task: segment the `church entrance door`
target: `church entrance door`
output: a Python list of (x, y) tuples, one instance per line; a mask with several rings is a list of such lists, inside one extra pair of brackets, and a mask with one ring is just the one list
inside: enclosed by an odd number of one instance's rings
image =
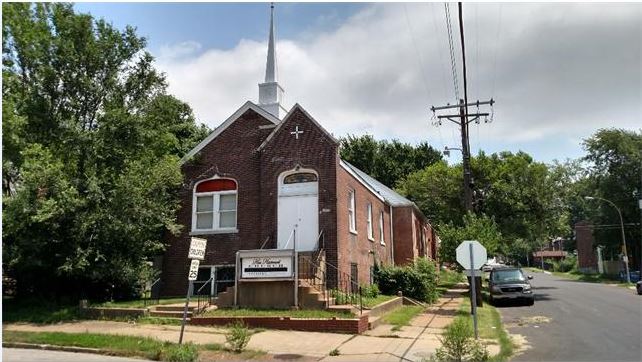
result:
[(318, 235), (318, 179), (315, 172), (299, 170), (294, 172), (290, 171), (283, 174), (279, 177), (279, 183), (278, 206), (277, 214), (278, 220), (278, 249), (290, 249), (294, 248), (296, 234), (296, 247), (297, 251), (310, 251), (315, 249)]

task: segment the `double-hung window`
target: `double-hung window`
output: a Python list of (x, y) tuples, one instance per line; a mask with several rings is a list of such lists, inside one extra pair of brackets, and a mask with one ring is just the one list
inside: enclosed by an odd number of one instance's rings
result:
[(194, 191), (194, 200), (192, 224), (192, 231), (198, 232), (203, 231), (235, 231), (237, 226), (236, 222), (237, 216), (237, 185), (234, 180), (226, 179), (215, 179), (201, 182), (197, 185)]
[(385, 245), (384, 230), (384, 212), (380, 210), (379, 227), (380, 241), (381, 245)]
[(354, 190), (350, 190), (348, 199), (349, 227), (350, 232), (355, 233), (356, 233), (356, 226), (355, 205), (355, 192)]
[(368, 202), (367, 209), (367, 230), (368, 238), (369, 240), (374, 241), (373, 223), (372, 210), (372, 204)]

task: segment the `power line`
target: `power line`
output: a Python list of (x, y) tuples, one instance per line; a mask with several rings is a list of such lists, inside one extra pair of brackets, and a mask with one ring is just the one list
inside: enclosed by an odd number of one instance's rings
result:
[[(442, 72), (438, 72), (441, 74), (443, 90), (444, 90), (444, 97), (448, 97), (445, 74), (447, 73), (447, 67), (444, 66), (444, 63), (442, 53), (438, 48), (436, 53), (437, 53), (439, 57), (440, 70), (445, 70)], [(436, 9), (434, 3), (429, 3), (431, 10), (431, 16), (435, 33), (435, 37), (439, 32), (437, 26), (437, 22), (435, 17)]]
[(453, 84), (455, 93), (455, 98), (458, 99), (460, 98), (459, 93), (460, 95), (459, 88), (458, 79), (456, 65), (456, 60), (454, 52), (454, 43), (452, 33), (452, 26), (450, 13), (449, 8), (449, 4), (446, 2), (444, 5), (446, 25), (448, 36), (449, 51), (451, 60), (451, 68), (453, 80)]
[(496, 43), (493, 60), (493, 79), (492, 83), (491, 96), (494, 97), (495, 95), (495, 86), (497, 74), (496, 66), (497, 62), (497, 54), (499, 51), (500, 41), (502, 13), (502, 3), (499, 3), (498, 18), (497, 22), (498, 24), (496, 36)]
[(423, 79), (424, 87), (426, 91), (428, 97), (430, 100), (430, 92), (428, 86), (428, 79), (425, 72), (423, 63), (423, 59), (419, 50), (417, 44), (412, 27), (408, 14), (406, 4), (404, 4), (404, 10), (406, 21), (410, 35), (417, 59), (418, 63)]

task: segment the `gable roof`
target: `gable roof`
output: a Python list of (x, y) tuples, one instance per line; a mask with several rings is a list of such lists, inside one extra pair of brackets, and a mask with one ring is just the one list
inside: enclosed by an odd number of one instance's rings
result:
[(229, 117), (202, 141), (186, 154), (180, 161), (181, 165), (184, 163), (196, 154), (226, 129), (235, 121), (249, 110), (253, 110), (266, 119), (276, 125), (280, 123), (279, 119), (252, 102), (248, 101)]
[(296, 103), (285, 116), (283, 119), (268, 136), (257, 149), (259, 151), (263, 149), (270, 142), (283, 126), (295, 112), (297, 110), (299, 110), (310, 120), (328, 137), (333, 141), (338, 144), (339, 142), (337, 139), (318, 123), (300, 104)]

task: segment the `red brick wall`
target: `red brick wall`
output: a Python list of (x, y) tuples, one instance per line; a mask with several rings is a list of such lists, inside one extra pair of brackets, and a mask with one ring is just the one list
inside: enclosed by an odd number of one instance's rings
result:
[(258, 147), (272, 129), (259, 129), (259, 126), (273, 124), (252, 110), (249, 110), (207, 145), (190, 161), (183, 165), (184, 184), (180, 192), (181, 208), (177, 215), (177, 221), (184, 227), (178, 236), (167, 235), (169, 244), (163, 260), (162, 291), (163, 295), (184, 295), (187, 287), (187, 276), (189, 265), (187, 258), (187, 250), (189, 246), (192, 221), (192, 205), (193, 189), (196, 182), (218, 175), (235, 179), (238, 185), (237, 227), (238, 233), (198, 235), (208, 240), (205, 260), (201, 261), (201, 265), (235, 264), (235, 251), (242, 249), (258, 249), (262, 241), (256, 231), (256, 224), (261, 215), (260, 205), (259, 160), (258, 154), (252, 151)]
[[(281, 173), (291, 170), (298, 166), (316, 171), (318, 175), (319, 187), (318, 193), (319, 201), (319, 231), (323, 231), (323, 246), (326, 251), (326, 260), (336, 266), (336, 167), (338, 160), (338, 144), (324, 132), (300, 109), (295, 109), (291, 116), (286, 119), (278, 131), (262, 150), (260, 156), (260, 163), (261, 193), (260, 204), (262, 212), (260, 220), (260, 229), (255, 227), (255, 231), (260, 231), (262, 241), (269, 237), (268, 247), (277, 247), (278, 178)], [(291, 133), (297, 125), (303, 131), (298, 140)]]
[(405, 265), (416, 258), (416, 246), (414, 236), (413, 218), (414, 219), (413, 211), (411, 207), (398, 207), (393, 209), (394, 253), (395, 265)]
[(582, 271), (593, 271), (597, 270), (597, 258), (594, 246), (593, 228), (586, 222), (580, 222), (575, 225), (578, 259), (578, 268)]
[(263, 328), (289, 330), (327, 332), (357, 334), (365, 332), (368, 328), (368, 315), (363, 315), (354, 319), (300, 319), (285, 317), (195, 317), (190, 320), (190, 324), (195, 325), (227, 325), (239, 321), (250, 327), (257, 328)]
[[(370, 267), (374, 265), (374, 258), (381, 264), (391, 264), (390, 215), (390, 207), (375, 196), (372, 192), (345, 170), (342, 166), (337, 165), (337, 202), (336, 209), (338, 214), (337, 227), (337, 237), (339, 248), (339, 256), (338, 265), (340, 270), (349, 275), (351, 263), (358, 263), (359, 284), (370, 284)], [(355, 190), (355, 198), (356, 234), (349, 231), (349, 215), (348, 206), (349, 194), (351, 190)], [(367, 221), (367, 204), (372, 203), (372, 219), (374, 242), (368, 238)], [(384, 211), (384, 239), (385, 245), (381, 244), (379, 233), (379, 212)]]

